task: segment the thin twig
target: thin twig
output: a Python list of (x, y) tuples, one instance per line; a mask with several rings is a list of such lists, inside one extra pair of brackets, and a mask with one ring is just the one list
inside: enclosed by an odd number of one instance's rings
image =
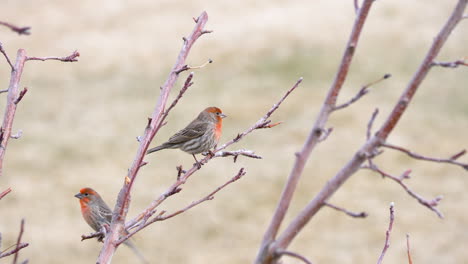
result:
[(407, 249), (408, 263), (411, 264), (412, 264), (412, 260), (410, 250), (409, 234), (406, 234), (407, 245)]
[(30, 31), (28, 31), (32, 28), (27, 26), (25, 27), (19, 27), (9, 23), (0, 21), (0, 25), (3, 25), (9, 28), (13, 31), (19, 34), (20, 35), (30, 35)]
[(379, 112), (379, 110), (380, 109), (376, 108), (373, 113), (370, 120), (369, 121), (367, 127), (366, 138), (368, 141), (371, 137), (372, 131), (372, 127), (375, 120)]
[(99, 238), (104, 237), (104, 233), (102, 231), (98, 231), (98, 232), (91, 233), (87, 235), (82, 235), (81, 237), (81, 241), (97, 237)]
[(468, 66), (468, 64), (466, 61), (466, 59), (462, 59), (458, 60), (450, 62), (438, 62), (434, 61), (431, 66), (436, 66), (450, 68), (456, 68), (459, 66)]
[(5, 252), (0, 252), (0, 258), (2, 258), (15, 254), (22, 249), (30, 245), (28, 244), (30, 243), (20, 243), (20, 244), (15, 246), (15, 248), (9, 251)]
[(463, 150), (455, 154), (451, 157), (447, 159), (439, 158), (434, 158), (421, 155), (411, 151), (405, 148), (390, 144), (386, 143), (381, 145), (387, 148), (396, 150), (402, 152), (415, 159), (441, 163), (446, 163), (456, 165), (468, 170), (468, 163), (464, 163), (456, 161), (456, 159), (457, 159), (466, 153), (466, 150)]
[(390, 205), (390, 217), (389, 224), (388, 228), (386, 232), (386, 235), (384, 247), (379, 258), (377, 262), (377, 264), (381, 264), (383, 260), (383, 258), (387, 250), (390, 246), (390, 235), (392, 230), (394, 219), (394, 205), (393, 201)]
[(297, 253), (285, 250), (279, 250), (277, 251), (276, 252), (276, 257), (280, 257), (280, 256), (284, 255), (296, 258), (307, 264), (312, 264), (312, 262), (308, 260), (308, 259), (301, 255)]
[(349, 106), (357, 101), (369, 92), (369, 88), (374, 85), (382, 81), (391, 77), (391, 75), (389, 74), (385, 74), (384, 76), (378, 79), (363, 86), (356, 95), (349, 100), (349, 101), (337, 106), (333, 107), (332, 111), (340, 110)]
[(357, 14), (359, 10), (359, 7), (358, 0), (353, 0), (354, 4), (355, 13)]
[[(11, 69), (13, 72), (15, 68), (14, 67), (7, 54), (6, 53), (6, 52), (3, 47), (3, 45), (0, 41), (0, 52), (3, 54), (11, 68)], [(8, 89), (7, 90), (8, 92)]]
[(13, 102), (16, 104), (18, 104), (22, 99), (26, 93), (27, 93), (28, 89), (26, 86), (19, 94), (18, 98)]
[(209, 60), (201, 65), (197, 66), (193, 66), (185, 65), (180, 68), (181, 69), (176, 70), (177, 75), (178, 74), (184, 71), (190, 70), (193, 69), (199, 69), (203, 68), (209, 64), (213, 62), (213, 60), (209, 59)]
[(81, 56), (80, 55), (78, 51), (74, 51), (71, 55), (64, 57), (27, 57), (26, 61), (31, 60), (38, 60), (42, 61), (51, 60), (56, 60), (64, 62), (74, 62), (78, 61), (77, 57)]
[(9, 187), (1, 193), (0, 194), (0, 200), (4, 197), (9, 193), (11, 192), (11, 187)]
[(13, 264), (16, 264), (18, 259), (21, 242), (21, 240), (24, 230), (24, 224), (25, 222), (23, 218), (21, 221), (20, 227), (20, 231), (17, 240), (16, 246), (16, 250), (13, 261)]
[(254, 151), (250, 150), (240, 149), (241, 150), (231, 151), (219, 151), (215, 153), (215, 157), (221, 157), (234, 156), (234, 161), (235, 163), (237, 159), (239, 155), (240, 155), (256, 159), (262, 159), (262, 157), (258, 155), (256, 155)]
[[(198, 200), (193, 202), (189, 205), (181, 209), (170, 214), (165, 215), (162, 213), (150, 220), (146, 219), (146, 221), (141, 224), (126, 236), (122, 238), (116, 242), (117, 246), (129, 238), (142, 229), (155, 222), (159, 221), (163, 221), (176, 216), (183, 213), (200, 204), (206, 201), (212, 200), (214, 199), (214, 195), (224, 188), (228, 185), (238, 180), (247, 173), (242, 167), (237, 174), (225, 183), (217, 188), (209, 194)], [(153, 215), (156, 211), (150, 211), (150, 214)]]
[(379, 173), (382, 177), (386, 177), (398, 183), (408, 194), (414, 198), (421, 204), (433, 211), (437, 214), (439, 218), (444, 218), (443, 214), (437, 209), (438, 203), (442, 200), (443, 196), (438, 196), (432, 200), (428, 200), (424, 198), (420, 195), (410, 189), (402, 180), (409, 178), (410, 170), (405, 171), (401, 176), (397, 177), (385, 172), (376, 166), (374, 163), (370, 162), (370, 166), (362, 166), (363, 169), (368, 169)]
[(340, 211), (352, 217), (357, 218), (364, 218), (368, 216), (368, 213), (364, 212), (357, 213), (349, 211), (348, 210), (334, 205), (327, 202), (324, 203), (324, 204), (329, 207), (334, 209), (338, 211)]

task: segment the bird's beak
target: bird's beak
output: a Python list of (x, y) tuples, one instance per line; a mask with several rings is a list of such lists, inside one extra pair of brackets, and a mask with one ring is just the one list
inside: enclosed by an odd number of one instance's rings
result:
[(219, 116), (222, 118), (224, 118), (228, 116), (222, 113), (221, 112)]
[(78, 193), (74, 195), (75, 197), (79, 199), (83, 198), (83, 194), (82, 193)]

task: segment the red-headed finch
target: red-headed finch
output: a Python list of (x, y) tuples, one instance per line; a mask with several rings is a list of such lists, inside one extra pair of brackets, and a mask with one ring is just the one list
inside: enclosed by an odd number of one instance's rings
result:
[[(82, 214), (84, 219), (93, 230), (97, 232), (102, 230), (105, 224), (109, 228), (111, 223), (112, 217), (112, 211), (97, 192), (91, 188), (82, 188), (79, 193), (74, 196), (79, 199)], [(144, 263), (148, 263), (144, 257), (137, 248), (130, 240), (127, 240), (123, 243), (134, 251), (134, 252), (140, 259)]]
[(184, 128), (169, 138), (169, 140), (159, 146), (152, 148), (147, 151), (147, 154), (164, 149), (180, 149), (194, 156), (195, 161), (199, 164), (195, 156), (195, 155), (203, 152), (207, 152), (211, 149), (216, 146), (221, 136), (222, 130), (222, 119), (226, 117), (218, 107), (208, 107), (200, 113), (196, 119), (195, 119)]

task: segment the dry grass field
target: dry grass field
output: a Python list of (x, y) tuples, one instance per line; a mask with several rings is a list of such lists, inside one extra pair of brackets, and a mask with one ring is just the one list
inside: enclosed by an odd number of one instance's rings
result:
[[(206, 106), (219, 106), (228, 116), (221, 141), (225, 142), (253, 124), (302, 75), (305, 81), (285, 102), (273, 117), (273, 121), (284, 121), (283, 125), (267, 130), (256, 131), (230, 149), (247, 148), (262, 156), (262, 161), (240, 158), (236, 164), (229, 158), (212, 160), (185, 185), (183, 191), (163, 204), (161, 210), (176, 210), (203, 196), (232, 177), (240, 167), (246, 167), (246, 176), (217, 195), (215, 199), (171, 220), (155, 224), (138, 235), (135, 242), (152, 263), (211, 263), (234, 264), (252, 262), (292, 164), (310, 129), (335, 73), (355, 16), (352, 1), (264, 1), (185, 1), (173, 0), (151, 1), (114, 1), (5, 0), (0, 3), (0, 20), (32, 27), (32, 36), (19, 36), (0, 26), (0, 39), (11, 58), (22, 47), (32, 56), (64, 56), (76, 49), (82, 54), (77, 63), (45, 62), (27, 62), (21, 84), (30, 90), (18, 107), (13, 131), (23, 130), (22, 139), (10, 141), (0, 182), (0, 191), (11, 185), (13, 192), (0, 201), (0, 230), (3, 239), (1, 250), (15, 242), (21, 217), (27, 219), (24, 240), (31, 244), (19, 256), (33, 263), (94, 263), (101, 247), (95, 240), (80, 241), (80, 235), (91, 231), (80, 215), (78, 201), (73, 196), (81, 187), (88, 186), (97, 189), (109, 204), (113, 204), (137, 149), (136, 136), (140, 135), (155, 105), (159, 92), (182, 44), (182, 37), (193, 29), (193, 18), (206, 9), (210, 18), (206, 27), (215, 31), (200, 38), (188, 58), (189, 65), (198, 65), (211, 58), (215, 63), (195, 72), (194, 84), (171, 114), (167, 124), (155, 138), (153, 145), (159, 143), (190, 121)], [(468, 258), (468, 173), (458, 167), (413, 160), (389, 150), (375, 160), (382, 168), (397, 175), (408, 169), (414, 170), (408, 183), (416, 192), (430, 199), (442, 193), (444, 197), (440, 207), (446, 219), (441, 219), (410, 197), (395, 183), (367, 171), (358, 172), (333, 197), (331, 202), (354, 211), (367, 211), (367, 219), (354, 219), (327, 208), (318, 213), (291, 246), (291, 250), (300, 252), (315, 263), (375, 263), (381, 251), (388, 222), (388, 204), (395, 201), (396, 219), (385, 263), (407, 263), (405, 233), (411, 234), (413, 263), (465, 263)], [(376, 106), (381, 110), (375, 124), (381, 124), (416, 69), (435, 35), (446, 20), (456, 0), (375, 2), (363, 32), (354, 61), (339, 100), (344, 101), (354, 95), (362, 85), (387, 73), (394, 76), (373, 88), (371, 93), (350, 108), (333, 114), (329, 122), (335, 132), (312, 153), (286, 220), (291, 219), (344, 164), (364, 141), (367, 121)], [(447, 157), (468, 146), (468, 76), (466, 68), (454, 69), (433, 68), (389, 141), (427, 155)], [(129, 217), (133, 216), (164, 190), (176, 177), (176, 165), (183, 164), (186, 168), (193, 163), (191, 156), (176, 150), (167, 150), (150, 155), (136, 182)], [(468, 19), (454, 31), (438, 59), (442, 61), (452, 61), (468, 55)], [(130, 250), (123, 247), (117, 251), (113, 263), (136, 263)], [(1, 90), (8, 86), (9, 68), (2, 56), (0, 60)], [(3, 93), (0, 97), (0, 109), (4, 109), (5, 101)], [(181, 84), (180, 79), (172, 94), (173, 98)], [(300, 263), (286, 258), (284, 263)], [(0, 263), (11, 263), (9, 257)]]

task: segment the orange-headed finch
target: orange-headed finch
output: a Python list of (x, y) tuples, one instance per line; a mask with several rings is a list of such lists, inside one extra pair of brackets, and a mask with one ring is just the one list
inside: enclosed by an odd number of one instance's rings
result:
[[(101, 230), (104, 225), (110, 226), (112, 218), (112, 212), (111, 210), (98, 193), (91, 188), (82, 188), (79, 193), (74, 196), (79, 199), (81, 210), (83, 217), (90, 227), (97, 232)], [(140, 259), (144, 263), (148, 263), (143, 256), (136, 247), (131, 241), (127, 239), (124, 244), (131, 248), (134, 252)]]
[(148, 150), (147, 154), (164, 149), (180, 149), (192, 155), (197, 163), (198, 164), (195, 154), (206, 152), (216, 146), (221, 136), (222, 130), (222, 119), (226, 117), (218, 107), (208, 107), (200, 113), (196, 119), (195, 119), (183, 129), (178, 132), (168, 139), (169, 140), (161, 145)]

